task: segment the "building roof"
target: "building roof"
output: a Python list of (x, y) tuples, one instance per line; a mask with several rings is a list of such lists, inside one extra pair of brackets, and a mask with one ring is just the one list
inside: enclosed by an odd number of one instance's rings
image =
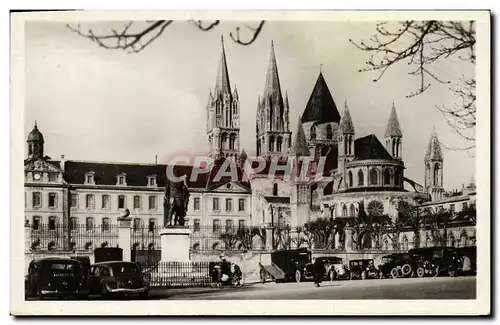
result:
[(221, 35), (221, 44), (222, 48), (221, 55), (219, 62), (218, 72), (216, 81), (215, 92), (216, 96), (223, 94), (231, 94), (230, 84), (228, 71), (223, 39)]
[(340, 120), (339, 131), (343, 134), (354, 134), (355, 132), (354, 126), (350, 114), (347, 103), (346, 99), (344, 107), (344, 111), (341, 119)]
[(392, 156), (389, 154), (385, 148), (380, 142), (375, 135), (371, 134), (361, 138), (356, 139), (354, 143), (355, 160), (359, 160), (382, 159), (393, 160)]
[(393, 103), (385, 133), (385, 137), (389, 137), (393, 136), (402, 137), (402, 133), (398, 119), (396, 111), (394, 101)]
[(429, 141), (427, 151), (425, 156), (425, 160), (437, 160), (441, 161), (443, 160), (443, 156), (441, 146), (436, 133), (435, 128), (434, 126), (433, 131), (431, 137)]
[(276, 203), (289, 204), (290, 202), (290, 197), (286, 197), (272, 196), (265, 196), (266, 201), (270, 203)]
[(296, 156), (308, 156), (310, 155), (310, 151), (306, 140), (301, 121), (299, 119), (297, 130), (294, 141), (292, 145), (291, 152)]
[(33, 141), (44, 143), (44, 138), (41, 132), (38, 129), (36, 121), (33, 129), (29, 134), (27, 140), (28, 142)]
[(321, 71), (316, 82), (300, 121), (304, 122), (319, 121), (319, 123), (336, 122), (337, 124), (340, 120), (340, 116), (335, 103), (324, 78)]

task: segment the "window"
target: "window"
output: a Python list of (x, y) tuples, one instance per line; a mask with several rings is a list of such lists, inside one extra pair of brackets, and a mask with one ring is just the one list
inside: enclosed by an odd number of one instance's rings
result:
[(78, 194), (74, 193), (72, 193), (70, 194), (71, 198), (71, 203), (70, 203), (72, 208), (76, 208), (78, 205)]
[(455, 204), (451, 203), (453, 204), (450, 204), (450, 212), (453, 213), (455, 212)]
[(156, 186), (156, 176), (150, 176), (148, 179), (148, 185), (151, 186)]
[(33, 207), (41, 207), (41, 193), (39, 192), (33, 192), (32, 195), (32, 201)]
[(328, 123), (326, 130), (326, 136), (327, 140), (331, 140), (333, 139), (333, 135), (332, 126), (329, 124)]
[(386, 168), (384, 171), (384, 185), (389, 185), (391, 182), (391, 172), (389, 168)]
[(140, 209), (141, 207), (141, 197), (139, 196), (134, 196), (133, 204), (133, 208), (136, 209)]
[(277, 137), (276, 142), (276, 150), (277, 152), (281, 152), (282, 150), (282, 139), (281, 137)]
[(466, 232), (464, 232), (466, 231), (462, 232), (460, 239), (460, 243), (461, 247), (463, 247), (467, 246), (468, 237)]
[(51, 216), (53, 217), (49, 217), (49, 222), (48, 227), (49, 225), (49, 230), (56, 230), (56, 217)]
[(278, 184), (276, 183), (274, 184), (273, 185), (273, 195), (276, 196), (278, 195)]
[(238, 211), (245, 211), (245, 199), (241, 198), (240, 198), (238, 202)]
[(313, 125), (310, 130), (310, 138), (311, 140), (315, 140), (316, 138), (316, 126)]
[(214, 220), (213, 221), (213, 232), (219, 232), (221, 229), (220, 220), (216, 219)]
[(395, 168), (395, 186), (401, 186), (402, 184), (402, 170), (399, 168)]
[(358, 186), (363, 186), (364, 184), (364, 174), (362, 170), (359, 170), (358, 173)]
[(148, 226), (148, 231), (150, 232), (154, 232), (156, 223), (156, 219), (152, 218), (153, 219), (149, 219)]
[(462, 210), (466, 210), (468, 207), (468, 203), (467, 202), (463, 202), (462, 205)]
[(118, 208), (121, 209), (125, 209), (125, 196), (123, 195), (119, 195), (118, 198)]
[(351, 171), (349, 171), (348, 174), (348, 186), (351, 187), (353, 186), (353, 176)]
[(343, 217), (347, 217), (348, 216), (348, 212), (347, 207), (345, 204), (342, 209), (342, 215)]
[(55, 182), (57, 179), (57, 174), (55, 173), (49, 173), (49, 181), (51, 182)]
[(194, 222), (194, 232), (199, 232), (201, 227), (200, 226), (200, 219), (195, 219)]
[(156, 197), (154, 196), (149, 196), (149, 209), (151, 210), (155, 210), (156, 208)]
[(226, 211), (232, 211), (232, 199), (228, 198), (227, 198), (225, 202)]
[(94, 174), (92, 173), (88, 173), (87, 175), (86, 173), (85, 179), (85, 183), (88, 184), (93, 184), (94, 182)]
[(213, 198), (213, 211), (219, 211), (220, 209), (219, 202), (219, 198)]
[(134, 218), (133, 223), (133, 231), (138, 231), (142, 228), (141, 225), (141, 219), (139, 218)]
[(376, 169), (372, 169), (370, 172), (370, 185), (378, 185), (378, 171)]
[(92, 208), (94, 208), (94, 196), (91, 194), (87, 194), (86, 197), (86, 207), (87, 209)]
[(49, 193), (48, 200), (48, 206), (51, 208), (55, 208), (56, 206), (56, 201), (57, 203), (56, 199), (57, 197), (56, 193)]
[(245, 220), (239, 220), (238, 223), (238, 228), (239, 230), (243, 230), (244, 229), (246, 225), (245, 224)]
[(441, 205), (437, 207), (437, 209), (438, 213), (442, 213), (444, 210), (443, 206)]
[(103, 218), (102, 220), (101, 229), (103, 232), (111, 230), (110, 229), (110, 219), (108, 218)]
[(70, 225), (70, 230), (73, 231), (77, 231), (78, 229), (78, 218), (74, 217), (71, 217), (70, 220), (69, 227)]
[(199, 197), (195, 197), (193, 203), (194, 201), (193, 205), (194, 203), (194, 211), (200, 211), (200, 199)]
[(355, 210), (355, 208), (353, 204), (351, 204), (349, 210), (349, 215), (350, 217), (354, 217), (356, 213)]
[(86, 231), (93, 231), (94, 227), (94, 218), (92, 217), (87, 217), (86, 220)]
[(440, 186), (439, 177), (440, 173), (439, 168), (440, 170), (440, 166), (439, 163), (435, 163), (434, 167), (434, 171), (433, 180), (434, 180), (433, 185), (438, 186)]
[(38, 216), (34, 216), (36, 217), (33, 217), (33, 221), (32, 228), (34, 230), (40, 230), (41, 220), (42, 219)]
[(269, 142), (268, 144), (270, 153), (271, 152), (275, 151), (274, 150), (274, 144), (275, 140), (274, 136), (272, 136), (269, 138)]
[(232, 232), (233, 230), (233, 220), (226, 220), (226, 232)]
[(452, 234), (449, 238), (449, 246), (454, 247), (455, 247), (456, 241), (455, 243), (455, 238)]
[(102, 209), (110, 209), (111, 204), (110, 197), (109, 195), (102, 195)]

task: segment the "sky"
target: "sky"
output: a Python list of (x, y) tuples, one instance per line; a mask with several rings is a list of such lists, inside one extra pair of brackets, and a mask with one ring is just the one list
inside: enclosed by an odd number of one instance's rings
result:
[[(282, 91), (289, 96), (291, 128), (294, 132), (321, 69), (329, 88), (341, 114), (347, 99), (357, 138), (374, 133), (382, 143), (391, 107), (394, 100), (403, 135), (403, 158), (406, 167), (405, 176), (424, 185), (424, 157), (434, 124), (440, 141), (450, 147), (467, 147), (471, 144), (459, 138), (447, 125), (436, 105), (453, 105), (456, 99), (446, 85), (435, 84), (421, 96), (405, 98), (419, 86), (419, 79), (408, 75), (409, 69), (405, 63), (388, 70), (380, 82), (372, 82), (377, 73), (357, 71), (365, 66), (369, 54), (356, 49), (348, 40), (365, 41), (374, 34), (376, 22), (267, 22), (257, 40), (249, 46), (238, 45), (230, 39), (229, 33), (235, 30), (237, 23), (225, 22), (208, 32), (201, 31), (190, 22), (173, 22), (159, 38), (143, 51), (131, 54), (118, 50), (107, 50), (72, 32), (61, 22), (26, 22), (25, 55), (25, 137), (32, 130), (35, 120), (45, 139), (45, 154), (57, 160), (63, 153), (66, 159), (100, 161), (154, 163), (157, 154), (159, 163), (165, 163), (175, 155), (200, 155), (208, 152), (208, 139), (206, 133), (206, 107), (210, 91), (215, 84), (223, 34), (231, 86), (237, 88), (240, 100), (240, 145), (250, 156), (255, 153), (255, 126), (257, 99), (263, 92), (270, 51), (270, 44), (273, 39)], [(474, 179), (476, 159), (473, 151), (451, 151), (444, 148), (444, 185), (446, 189), (460, 188)], [(432, 67), (451, 81), (456, 81), (464, 71), (473, 71), (474, 67), (451, 61)], [(121, 22), (83, 23), (82, 28), (91, 28), (97, 34), (121, 28)]]

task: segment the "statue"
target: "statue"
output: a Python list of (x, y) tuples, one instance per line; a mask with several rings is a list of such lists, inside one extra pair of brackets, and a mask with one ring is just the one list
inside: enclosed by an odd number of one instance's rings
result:
[[(173, 182), (167, 179), (165, 188), (164, 203), (164, 227), (171, 226), (184, 226), (185, 222), (185, 218), (187, 211), (189, 200), (190, 195), (185, 181)], [(172, 220), (175, 213), (174, 225), (172, 224)]]

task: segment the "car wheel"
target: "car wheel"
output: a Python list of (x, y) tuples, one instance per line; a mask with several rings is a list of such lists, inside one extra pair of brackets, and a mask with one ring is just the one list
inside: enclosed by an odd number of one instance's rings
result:
[(367, 275), (365, 271), (364, 271), (362, 272), (361, 273), (361, 279), (364, 280), (367, 278)]
[(394, 267), (391, 271), (391, 275), (393, 279), (397, 279), (399, 277), (398, 270), (395, 268)]
[(105, 299), (110, 297), (108, 296), (110, 295), (106, 288), (104, 284), (101, 284), (101, 288), (100, 291), (101, 297)]
[(295, 273), (295, 281), (297, 282), (301, 282), (302, 280), (302, 275), (300, 271), (298, 269)]
[(404, 264), (402, 267), (402, 273), (404, 277), (407, 277), (411, 275), (412, 269), (411, 265), (407, 264)]
[(425, 276), (425, 270), (424, 268), (420, 266), (420, 267), (417, 268), (416, 273), (419, 278), (421, 278)]

